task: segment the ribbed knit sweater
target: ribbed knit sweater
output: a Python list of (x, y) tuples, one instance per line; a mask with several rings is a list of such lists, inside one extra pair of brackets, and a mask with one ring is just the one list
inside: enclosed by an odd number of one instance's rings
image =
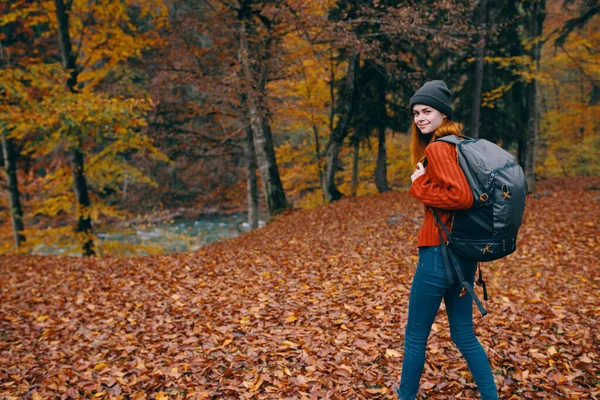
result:
[[(431, 208), (435, 208), (439, 217), (451, 232), (453, 214), (452, 210), (458, 210), (470, 208), (474, 200), (470, 187), (462, 170), (458, 164), (456, 148), (453, 144), (442, 142), (433, 142), (426, 147), (424, 154), (427, 160), (426, 173), (417, 178), (410, 187), (409, 193), (425, 205), (425, 217), (423, 225), (418, 234), (418, 247), (427, 246), (436, 246), (440, 244), (439, 234)], [(448, 239), (443, 232), (444, 240)]]

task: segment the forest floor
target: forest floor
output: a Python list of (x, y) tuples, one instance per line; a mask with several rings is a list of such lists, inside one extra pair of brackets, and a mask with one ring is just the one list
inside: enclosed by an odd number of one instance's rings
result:
[[(391, 399), (400, 375), (409, 290), (417, 259), (416, 232), (422, 221), (422, 207), (405, 192), (390, 193), (345, 199), (323, 207), (284, 214), (265, 227), (230, 240), (206, 246), (194, 253), (134, 258), (78, 258), (42, 256), (9, 256), (0, 258), (0, 399), (114, 398), (131, 399)], [(485, 318), (474, 309), (477, 335), (487, 351), (502, 399), (600, 399), (600, 271), (599, 266), (600, 178), (570, 178), (539, 182), (536, 196), (530, 196), (516, 254), (484, 266), (484, 274), (491, 296)], [(443, 307), (433, 327), (422, 383), (421, 399), (478, 399), (468, 368), (450, 339)]]

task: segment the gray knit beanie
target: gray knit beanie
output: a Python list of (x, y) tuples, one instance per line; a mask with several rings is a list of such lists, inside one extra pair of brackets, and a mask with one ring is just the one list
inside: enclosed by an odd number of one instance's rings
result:
[(410, 99), (410, 106), (411, 112), (414, 104), (421, 104), (430, 106), (444, 114), (451, 120), (453, 112), (452, 110), (451, 93), (445, 83), (440, 80), (434, 80), (425, 83)]

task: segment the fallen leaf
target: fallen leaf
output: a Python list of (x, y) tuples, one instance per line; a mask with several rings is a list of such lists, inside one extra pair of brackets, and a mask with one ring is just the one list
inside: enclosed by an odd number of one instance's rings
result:
[(391, 349), (388, 348), (385, 353), (386, 358), (397, 358), (401, 356), (401, 355), (398, 351)]
[(292, 323), (298, 320), (298, 319), (295, 315), (291, 315), (287, 317), (286, 322), (288, 323)]
[(98, 363), (100, 364), (96, 364), (93, 369), (96, 371), (101, 371), (108, 367), (108, 364), (104, 363)]

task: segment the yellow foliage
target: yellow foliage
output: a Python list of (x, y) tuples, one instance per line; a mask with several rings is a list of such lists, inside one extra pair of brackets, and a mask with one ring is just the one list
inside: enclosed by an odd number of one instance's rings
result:
[[(130, 98), (104, 93), (98, 84), (115, 76), (121, 78), (129, 73), (126, 63), (129, 59), (140, 56), (142, 51), (162, 44), (159, 30), (168, 24), (168, 10), (162, 0), (73, 0), (69, 12), (69, 32), (73, 40), (76, 63), (80, 69), (77, 79), (77, 94), (66, 91), (65, 86), (69, 73), (57, 59), (41, 53), (48, 51), (44, 43), (53, 43), (57, 48), (58, 25), (54, 0), (42, 0), (35, 2), (17, 0), (4, 7), (0, 28), (17, 20), (22, 28), (35, 34), (40, 45), (31, 57), (22, 57), (19, 62), (4, 67), (0, 76), (0, 90), (3, 94), (0, 104), (0, 129), (24, 145), (24, 152), (34, 159), (42, 159), (52, 153), (53, 159), (42, 182), (36, 179), (34, 183), (40, 187), (43, 200), (37, 200), (31, 204), (31, 214), (53, 217), (82, 213), (96, 219), (102, 215), (120, 215), (91, 194), (94, 205), (89, 209), (78, 211), (72, 189), (73, 179), (70, 165), (65, 161), (71, 148), (76, 148), (83, 152), (87, 182), (92, 191), (101, 192), (107, 189), (119, 192), (126, 175), (128, 182), (153, 185), (152, 180), (127, 162), (127, 155), (133, 152), (161, 161), (168, 161), (167, 157), (153, 145), (152, 140), (143, 134), (147, 113), (152, 105), (150, 98), (126, 85), (132, 80), (122, 79)], [(143, 26), (130, 20), (132, 8), (140, 9)]]
[[(499, 68), (510, 69), (517, 77), (518, 81), (529, 82), (535, 77), (539, 83), (539, 93), (542, 105), (541, 110), (538, 152), (537, 173), (541, 175), (600, 175), (600, 106), (592, 101), (592, 90), (594, 82), (600, 81), (600, 53), (591, 50), (600, 48), (600, 32), (597, 28), (600, 16), (595, 15), (584, 28), (573, 31), (562, 47), (557, 48), (552, 36), (543, 38), (537, 37), (524, 43), (526, 49), (531, 49), (532, 45), (543, 39), (540, 71), (536, 71), (529, 55), (513, 57), (486, 57), (484, 61), (495, 65)], [(544, 31), (547, 35), (562, 27), (567, 19), (577, 17), (577, 11), (562, 6), (562, 2), (552, 1), (547, 4), (547, 16), (544, 23)], [(482, 106), (493, 108), (495, 102), (509, 92), (516, 81), (493, 89), (483, 94)]]
[(516, 82), (510, 82), (509, 84), (500, 86), (489, 91), (483, 93), (482, 98), (482, 107), (494, 108), (494, 103), (501, 98), (508, 92), (511, 90), (515, 83)]
[[(303, 138), (299, 145), (288, 141), (277, 148), (276, 153), (281, 175), (282, 182), (288, 198), (296, 206), (302, 208), (312, 208), (325, 203), (322, 189), (319, 181), (319, 173), (316, 160), (314, 136), (308, 133), (302, 134), (297, 134)], [(409, 183), (412, 170), (410, 163), (410, 136), (391, 132), (386, 135), (387, 159), (387, 176), (390, 187), (397, 189), (407, 188)], [(374, 179), (377, 155), (377, 146), (365, 147), (360, 148), (359, 155), (359, 184), (357, 190), (357, 195), (373, 194), (377, 192)], [(352, 161), (352, 149), (346, 146), (341, 150), (340, 161), (342, 168), (336, 175), (336, 182), (340, 191), (346, 195), (350, 195), (351, 191)], [(322, 144), (321, 151), (324, 152), (327, 138), (320, 138)], [(325, 160), (322, 155), (321, 165), (324, 173)]]
[[(276, 148), (276, 153), (282, 181), (289, 201), (302, 207), (300, 199), (304, 196), (314, 192), (322, 193), (319, 178), (319, 174), (316, 159), (315, 147), (313, 137), (308, 134), (303, 134), (301, 142), (297, 145), (289, 141)], [(322, 169), (324, 169), (325, 161), (321, 160)], [(320, 140), (324, 143), (325, 137)]]
[[(556, 48), (553, 41), (549, 41), (543, 48), (542, 59), (542, 72), (551, 78), (541, 84), (541, 92), (544, 104), (540, 127), (540, 142), (537, 172), (542, 175), (587, 176), (600, 174), (600, 104), (593, 104), (592, 97), (593, 82), (600, 82), (600, 53), (589, 50), (600, 47), (600, 31), (594, 28), (598, 23), (600, 16), (596, 15), (584, 28), (572, 32), (562, 47)], [(548, 31), (561, 26), (566, 18), (570, 18), (576, 14), (565, 15), (566, 11), (557, 4), (551, 3), (547, 19)]]
[(396, 133), (393, 135), (388, 135), (387, 143), (387, 155), (388, 165), (387, 169), (388, 173), (388, 179), (390, 186), (395, 187), (408, 188), (411, 182), (410, 177), (413, 171), (413, 167), (411, 163), (410, 150), (410, 136)]

